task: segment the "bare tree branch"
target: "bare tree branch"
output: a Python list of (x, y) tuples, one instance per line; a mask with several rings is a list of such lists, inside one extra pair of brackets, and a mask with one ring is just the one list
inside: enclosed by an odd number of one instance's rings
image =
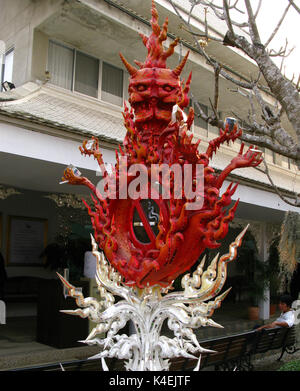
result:
[(213, 114), (212, 116), (208, 116), (202, 109), (201, 106), (197, 100), (195, 100), (193, 94), (191, 94), (191, 97), (197, 110), (195, 111), (195, 115), (207, 122), (207, 123), (220, 129), (225, 129), (225, 125), (223, 120), (219, 119), (219, 118), (215, 110), (213, 110)]
[[(200, 54), (204, 56), (207, 61), (214, 69), (218, 66), (220, 66), (217, 61), (208, 56), (193, 33), (193, 31), (190, 26), (184, 19), (179, 12), (177, 8), (174, 4), (172, 0), (168, 0), (169, 2), (172, 6), (177, 15), (183, 24), (194, 39), (195, 44), (197, 49)], [(235, 78), (229, 74), (230, 73), (224, 71), (224, 67), (222, 66), (220, 73), (226, 79), (234, 83), (242, 88), (250, 89), (251, 88), (251, 84), (240, 80)]]
[(254, 15), (254, 16), (255, 21), (257, 17), (261, 8), (262, 2), (262, 0), (259, 0), (259, 3), (256, 11)]
[(250, 0), (244, 0), (248, 15), (249, 27), (250, 31), (250, 35), (252, 39), (253, 44), (261, 44), (261, 40), (260, 37), (255, 20), (255, 19), (251, 5)]
[(294, 194), (295, 201), (294, 202), (290, 201), (287, 197), (282, 194), (282, 193), (274, 183), (269, 172), (269, 168), (268, 168), (267, 164), (263, 158), (263, 162), (265, 169), (266, 170), (263, 170), (257, 167), (255, 167), (255, 169), (265, 174), (268, 178), (273, 188), (276, 192), (279, 197), (286, 203), (292, 206), (296, 207), (300, 207), (300, 197), (299, 199), (300, 194)]
[[(218, 116), (219, 88), (219, 78), (222, 77), (235, 85), (235, 89), (230, 89), (248, 98), (249, 104), (248, 121), (235, 115), (242, 123), (244, 132), (242, 136), (242, 140), (258, 146), (266, 148), (274, 152), (292, 159), (300, 170), (300, 102), (299, 95), (300, 75), (296, 85), (284, 75), (284, 60), (292, 51), (287, 49), (288, 43), (277, 51), (273, 49), (267, 50), (262, 43), (256, 21), (262, 2), (260, 0), (257, 8), (254, 13), (251, 4), (251, 0), (243, 0), (247, 13), (247, 22), (236, 22), (232, 17), (232, 10), (238, 10), (238, 0), (232, 3), (228, 0), (224, 0), (220, 5), (208, 0), (190, 0), (191, 5), (188, 22), (181, 16), (172, 0), (168, 0), (181, 20), (185, 30), (189, 32), (194, 39), (197, 50), (214, 69), (215, 77), (215, 87), (213, 104), (210, 99), (213, 114), (208, 115), (201, 109), (200, 102), (195, 103), (198, 116), (212, 125), (224, 129), (224, 123)], [(226, 24), (228, 30), (223, 39), (223, 45), (235, 47), (239, 49), (256, 62), (261, 74), (268, 85), (267, 89), (259, 83), (259, 78), (255, 81), (244, 81), (243, 76), (239, 79), (225, 64), (221, 64), (204, 51), (210, 40), (220, 42), (220, 37), (210, 37), (205, 9), (204, 33), (194, 31), (191, 25), (192, 21), (192, 14), (197, 4), (210, 10), (222, 21)], [(276, 26), (266, 42), (266, 46), (271, 43), (283, 22), (291, 5), (300, 13), (298, 8), (292, 0), (288, 0), (288, 4)], [(281, 125), (284, 112), (296, 134), (296, 139)], [(263, 91), (275, 98), (272, 106), (268, 105), (262, 95)], [(248, 28), (249, 39), (241, 35), (238, 29)], [(282, 57), (280, 68), (271, 60), (275, 57)]]
[[(285, 46), (280, 48), (277, 53), (272, 49), (268, 52), (269, 56), (274, 55), (272, 56), (288, 57), (291, 53), (293, 51), (294, 47), (286, 54), (288, 45), (288, 41), (286, 38)], [(282, 71), (282, 66), (281, 64), (280, 70)], [(270, 54), (273, 53), (275, 54)]]
[[(216, 4), (212, 1), (198, 0), (190, 0), (190, 3), (194, 4), (192, 5), (197, 5), (201, 4), (205, 6), (207, 6), (214, 7), (214, 8), (223, 10), (223, 6)], [(230, 9), (234, 9), (239, 12), (243, 14), (244, 14), (244, 11), (236, 7), (239, 1), (240, 0), (236, 0), (234, 4), (232, 5), (229, 4), (228, 7)]]
[(207, 38), (205, 39), (209, 40), (213, 40), (214, 41), (223, 43), (223, 39), (215, 37), (211, 35), (206, 32), (204, 34), (202, 33), (198, 33), (194, 31), (191, 29), (186, 28), (182, 23), (180, 26), (180, 28), (190, 33), (195, 37)]
[(299, 73), (298, 79), (296, 84), (296, 88), (298, 89), (299, 92), (300, 80), (300, 75)]
[(296, 11), (300, 14), (300, 8), (295, 4), (293, 0), (288, 0), (290, 4), (294, 7)]
[(278, 52), (275, 52), (272, 48), (269, 52), (269, 56), (272, 57), (280, 57), (287, 58), (292, 52), (295, 48), (296, 47), (291, 48), (287, 54), (286, 53), (286, 49), (284, 49), (280, 48)]
[[(209, 7), (219, 19), (226, 21), (227, 16), (226, 15), (224, 11), (224, 4), (223, 6), (219, 6), (215, 4), (211, 1), (212, 2), (208, 2), (204, 0), (200, 0), (198, 3), (198, 4)], [(240, 23), (231, 20), (231, 24), (239, 28), (248, 27), (248, 23)], [(238, 11), (238, 12), (245, 13), (243, 12), (234, 6), (229, 6), (229, 4), (227, 8), (229, 12), (230, 9), (234, 9)], [(220, 9), (224, 12), (219, 12), (219, 10)], [(235, 5), (237, 3), (236, 1)]]
[(235, 47), (237, 47), (241, 50), (256, 62), (266, 81), (272, 93), (278, 100), (285, 111), (289, 120), (297, 135), (299, 145), (300, 143), (300, 100), (298, 90), (292, 82), (285, 77), (271, 59), (268, 53), (265, 49), (263, 45), (256, 42), (251, 44), (243, 37), (231, 34), (229, 30), (224, 39), (224, 44)]
[(214, 103), (214, 111), (217, 112), (218, 110), (219, 91), (219, 76), (221, 69), (221, 67), (217, 67), (216, 69), (215, 67), (215, 86)]
[(233, 28), (229, 12), (229, 8), (228, 5), (227, 0), (223, 0), (224, 16), (229, 30), (233, 35), (234, 33)]
[(266, 42), (264, 46), (267, 47), (270, 43), (278, 31), (282, 23), (285, 18), (288, 11), (291, 5), (291, 3), (289, 3), (286, 8), (283, 14), (276, 27), (269, 38)]

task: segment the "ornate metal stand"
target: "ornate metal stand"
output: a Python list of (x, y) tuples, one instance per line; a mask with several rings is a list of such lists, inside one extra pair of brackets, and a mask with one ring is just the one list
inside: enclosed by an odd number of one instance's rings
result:
[[(229, 246), (229, 253), (219, 258), (219, 254), (215, 257), (207, 269), (203, 272), (205, 256), (193, 274), (185, 274), (181, 282), (183, 291), (168, 293), (171, 287), (163, 288), (158, 286), (141, 289), (129, 287), (123, 284), (121, 275), (107, 262), (103, 253), (98, 252), (98, 246), (92, 236), (92, 249), (97, 261), (96, 279), (102, 300), (98, 301), (92, 297), (84, 298), (81, 291), (72, 285), (59, 274), (58, 275), (68, 291), (68, 295), (76, 299), (76, 303), (80, 308), (73, 310), (63, 310), (63, 312), (89, 319), (97, 324), (85, 341), (80, 341), (90, 345), (97, 345), (103, 349), (100, 353), (92, 357), (101, 359), (103, 370), (109, 370), (105, 362), (105, 357), (115, 357), (119, 359), (126, 359), (126, 369), (133, 371), (155, 371), (168, 370), (170, 365), (169, 358), (182, 356), (189, 358), (196, 358), (193, 354), (200, 351), (200, 355), (195, 370), (200, 368), (201, 352), (212, 352), (201, 347), (193, 331), (202, 326), (210, 326), (222, 328), (222, 326), (210, 319), (215, 309), (220, 307), (222, 301), (226, 296), (230, 289), (216, 297), (225, 283), (227, 272), (227, 263), (235, 259), (237, 250), (248, 227), (248, 225)], [(137, 333), (128, 336), (126, 334), (118, 335), (118, 331), (124, 327), (130, 319), (134, 325)], [(167, 319), (168, 328), (175, 334), (174, 339), (160, 335), (163, 322)], [(116, 303), (114, 296), (119, 296), (124, 299)], [(104, 333), (108, 333), (105, 338), (96, 337)]]

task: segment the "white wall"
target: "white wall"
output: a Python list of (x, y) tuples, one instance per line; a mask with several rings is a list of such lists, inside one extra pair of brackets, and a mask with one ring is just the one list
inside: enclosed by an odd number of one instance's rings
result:
[[(270, 192), (257, 188), (251, 187), (241, 184), (239, 184), (236, 191), (232, 197), (233, 200), (237, 200), (239, 198), (241, 202), (243, 202), (248, 204), (255, 205), (271, 209), (283, 211), (292, 211), (299, 212), (299, 208), (290, 205), (286, 203), (275, 193)], [(228, 186), (230, 182), (225, 180), (220, 193), (221, 194), (224, 192)]]
[(16, 86), (19, 86), (30, 79), (31, 71), (33, 36), (34, 28), (50, 15), (57, 11), (62, 2), (59, 0), (41, 0), (37, 1), (23, 0), (1, 0), (0, 25), (0, 39), (4, 41), (8, 49), (12, 47), (15, 48), (13, 72), (13, 81)]
[[(55, 204), (52, 200), (43, 197), (45, 193), (29, 191), (30, 190), (22, 190), (22, 194), (17, 195), (13, 195), (3, 200), (0, 200), (0, 213), (2, 216), (2, 233), (0, 238), (1, 246), (1, 250), (5, 260), (7, 256), (7, 246), (8, 234), (7, 230), (8, 216), (12, 215), (17, 216), (41, 218), (44, 218), (48, 220), (48, 233), (47, 238), (48, 243), (52, 242), (56, 234), (57, 220), (57, 214)], [(43, 267), (37, 267), (39, 266), (32, 267), (6, 266), (8, 277), (17, 276), (36, 276), (44, 278), (50, 278), (55, 277), (55, 273)]]
[[(95, 171), (97, 170), (97, 163), (94, 159), (85, 157), (80, 153), (78, 148), (81, 143), (79, 141), (75, 141), (65, 138), (57, 137), (25, 129), (6, 123), (0, 123), (0, 152), (18, 155), (50, 162), (62, 164), (67, 166), (71, 163), (76, 166), (82, 168)], [(115, 163), (115, 153), (114, 151), (101, 148), (104, 162), (111, 163)]]

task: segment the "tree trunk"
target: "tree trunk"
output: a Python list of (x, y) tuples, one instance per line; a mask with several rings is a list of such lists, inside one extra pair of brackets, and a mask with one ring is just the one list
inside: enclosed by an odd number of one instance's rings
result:
[(254, 44), (249, 43), (244, 37), (233, 34), (229, 31), (228, 31), (224, 38), (224, 45), (236, 47), (241, 50), (256, 62), (266, 81), (271, 91), (280, 103), (286, 112), (287, 116), (297, 135), (298, 153), (300, 158), (300, 103), (299, 92), (292, 82), (286, 79), (272, 60), (266, 51), (263, 45), (258, 43)]

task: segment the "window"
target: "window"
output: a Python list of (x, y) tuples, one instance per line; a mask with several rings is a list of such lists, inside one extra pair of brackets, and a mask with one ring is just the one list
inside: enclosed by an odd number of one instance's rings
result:
[[(52, 83), (66, 89), (97, 98), (101, 95), (101, 99), (116, 105), (122, 106), (123, 102), (123, 92), (124, 74), (123, 70), (84, 53), (53, 41), (49, 41), (48, 65), (48, 69), (50, 73)], [(98, 93), (99, 77), (100, 61), (102, 70), (101, 85), (101, 94)]]
[(272, 155), (272, 160), (273, 164), (275, 164), (281, 166), (282, 166), (282, 155), (279, 154), (274, 152), (275, 151), (271, 151)]
[(50, 73), (52, 83), (59, 86), (67, 89), (72, 90), (74, 55), (74, 50), (54, 42), (50, 41), (49, 43), (48, 64), (48, 70)]
[(1, 92), (2, 90), (2, 83), (6, 81), (12, 83), (13, 81), (13, 65), (14, 53), (14, 49), (9, 49), (11, 50), (7, 51), (3, 57), (3, 61), (2, 68), (0, 73), (1, 77)]
[(104, 62), (103, 61), (102, 70), (102, 89), (101, 98), (106, 101), (117, 105), (122, 106), (123, 100), (123, 71), (120, 69)]
[(129, 96), (129, 91), (128, 93), (129, 84), (130, 74), (125, 71), (123, 75), (124, 79), (124, 100), (127, 100), (128, 102)]
[(98, 95), (98, 86), (99, 64), (99, 60), (90, 56), (84, 54), (80, 52), (76, 52), (75, 82), (74, 86), (74, 90), (79, 92), (90, 96), (97, 97)]

